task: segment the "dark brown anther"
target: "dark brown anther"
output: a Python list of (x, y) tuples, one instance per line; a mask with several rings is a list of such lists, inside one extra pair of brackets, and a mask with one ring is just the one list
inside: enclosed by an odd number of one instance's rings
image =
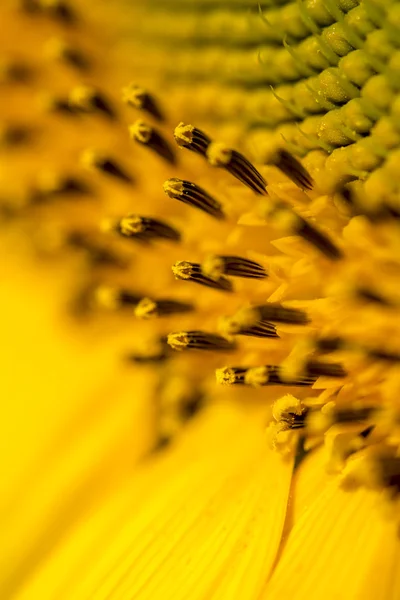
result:
[(135, 309), (135, 315), (139, 318), (144, 319), (148, 319), (156, 317), (161, 317), (189, 312), (194, 310), (194, 306), (192, 304), (169, 299), (154, 300), (146, 297), (140, 299)]
[(237, 151), (230, 148), (223, 144), (214, 142), (209, 145), (207, 152), (207, 157), (209, 162), (212, 166), (224, 168), (226, 170), (254, 192), (263, 195), (267, 195), (266, 188), (267, 183), (263, 177), (250, 161)]
[(123, 269), (127, 267), (128, 263), (127, 259), (109, 247), (109, 244), (103, 244), (97, 240), (93, 240), (84, 233), (75, 231), (70, 233), (67, 237), (66, 242), (70, 247), (83, 251), (92, 265), (96, 267), (108, 266), (114, 268), (118, 268)]
[(216, 370), (216, 378), (218, 383), (225, 385), (230, 385), (241, 384), (256, 387), (277, 385), (284, 386), (293, 386), (297, 387), (310, 386), (315, 382), (316, 378), (309, 377), (299, 378), (289, 381), (280, 375), (281, 367), (273, 365), (265, 365), (263, 366), (249, 368), (237, 367), (226, 367)]
[(146, 242), (158, 239), (164, 239), (177, 242), (182, 238), (180, 232), (165, 222), (155, 219), (138, 215), (129, 215), (122, 218), (116, 225), (115, 229), (120, 235), (137, 240)]
[(309, 360), (306, 364), (305, 369), (307, 376), (316, 378), (322, 376), (337, 378), (341, 378), (346, 377), (347, 374), (342, 365), (338, 363), (329, 363), (317, 361)]
[(30, 141), (32, 135), (32, 131), (29, 127), (25, 125), (11, 124), (7, 124), (0, 127), (0, 147), (3, 146), (9, 148), (17, 147)]
[(147, 124), (143, 120), (139, 120), (129, 127), (129, 132), (131, 139), (149, 148), (170, 164), (176, 164), (176, 157), (174, 152), (169, 144), (156, 129)]
[(88, 194), (90, 190), (84, 182), (73, 176), (64, 175), (52, 172), (42, 172), (39, 176), (35, 186), (32, 192), (32, 202), (40, 202), (63, 196), (74, 197)]
[(232, 292), (233, 288), (232, 283), (226, 278), (221, 276), (217, 280), (204, 275), (200, 264), (186, 261), (179, 261), (172, 266), (173, 273), (176, 279), (187, 281), (191, 281), (201, 285), (223, 291)]
[(68, 25), (76, 23), (77, 17), (69, 3), (65, 0), (38, 0), (39, 7), (50, 16), (55, 19), (63, 23)]
[(0, 60), (0, 84), (6, 84), (25, 83), (29, 81), (32, 76), (32, 72), (28, 65), (25, 64), (18, 61), (6, 61)]
[(260, 321), (252, 325), (244, 325), (239, 322), (241, 321), (234, 318), (236, 317), (222, 317), (219, 322), (219, 331), (226, 336), (239, 335), (262, 338), (279, 338), (276, 328), (272, 323), (265, 321)]
[(176, 178), (171, 178), (164, 182), (164, 192), (171, 198), (178, 200), (198, 209), (220, 220), (224, 219), (225, 217), (221, 204), (211, 196), (203, 189), (195, 184), (187, 181)]
[(84, 152), (81, 157), (83, 165), (92, 170), (98, 170), (119, 180), (125, 183), (132, 183), (132, 179), (130, 175), (123, 170), (113, 159), (95, 150), (90, 149)]
[(261, 279), (267, 277), (267, 273), (262, 265), (254, 261), (244, 258), (236, 256), (226, 256), (210, 255), (202, 264), (202, 269), (204, 274), (212, 278), (218, 278), (223, 275), (256, 279)]
[(356, 289), (356, 293), (359, 299), (369, 303), (376, 304), (383, 306), (388, 307), (392, 306), (390, 302), (385, 298), (375, 291), (363, 286), (361, 286)]
[(313, 186), (313, 180), (309, 173), (295, 157), (287, 151), (282, 149), (278, 151), (276, 161), (274, 164), (301, 189), (311, 190)]
[(159, 107), (158, 103), (150, 93), (141, 87), (131, 82), (127, 87), (123, 89), (123, 101), (127, 104), (139, 110), (145, 111), (162, 123), (165, 119), (163, 114)]
[(173, 350), (180, 351), (189, 349), (198, 350), (220, 351), (222, 352), (234, 350), (236, 347), (235, 343), (219, 335), (208, 333), (201, 331), (188, 331), (184, 332), (177, 332), (169, 334), (166, 340)]
[(332, 260), (337, 260), (341, 259), (343, 255), (341, 251), (329, 238), (325, 233), (323, 233), (305, 220), (297, 215), (298, 223), (296, 229), (296, 233), (315, 247), (327, 257)]
[(60, 60), (79, 70), (84, 71), (88, 69), (90, 65), (88, 59), (81, 50), (70, 45), (61, 38), (56, 37), (50, 39), (46, 44), (45, 49), (46, 55), (50, 58), (56, 60)]
[(148, 345), (149, 347), (144, 349), (143, 352), (139, 352), (131, 353), (126, 357), (129, 362), (131, 362), (144, 365), (149, 364), (161, 364), (170, 358), (172, 353), (170, 348), (167, 343), (166, 338), (159, 338), (152, 343)]
[(298, 309), (282, 307), (282, 305), (275, 303), (269, 303), (271, 304), (260, 305), (243, 309), (242, 309), (237, 313), (236, 317), (242, 326), (252, 326), (259, 323), (261, 321), (268, 321), (298, 325), (304, 325), (310, 322), (304, 311)]
[(327, 337), (316, 340), (316, 347), (319, 352), (324, 353), (329, 353), (337, 351), (343, 349), (345, 345), (345, 343), (341, 338), (337, 337)]
[(174, 129), (174, 136), (177, 143), (181, 148), (185, 148), (206, 157), (208, 148), (211, 143), (211, 139), (202, 131), (189, 124), (185, 124), (182, 122)]

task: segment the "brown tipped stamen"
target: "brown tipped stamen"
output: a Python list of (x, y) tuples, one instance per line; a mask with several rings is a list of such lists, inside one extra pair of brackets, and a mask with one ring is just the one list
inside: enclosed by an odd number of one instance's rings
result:
[(267, 195), (266, 188), (267, 182), (259, 172), (252, 164), (252, 163), (241, 154), (235, 150), (233, 150), (221, 143), (214, 143), (209, 145), (207, 152), (207, 157), (209, 162), (212, 166), (224, 168), (232, 175), (248, 187), (258, 194)]
[(275, 303), (269, 303), (271, 304), (260, 305), (243, 309), (240, 310), (235, 316), (240, 324), (243, 326), (253, 326), (257, 324), (261, 321), (270, 321), (279, 323), (283, 323), (299, 325), (304, 325), (310, 322), (309, 321), (307, 314), (302, 310), (291, 308), (286, 308), (279, 304)]
[(224, 219), (225, 217), (221, 204), (211, 196), (203, 189), (195, 184), (187, 181), (176, 178), (171, 178), (164, 182), (164, 191), (170, 198), (178, 200), (198, 209), (220, 220)]
[(149, 148), (170, 164), (176, 164), (176, 157), (170, 145), (162, 136), (159, 132), (152, 127), (141, 120), (137, 120), (134, 124), (129, 127), (130, 138), (140, 144)]
[(311, 377), (297, 378), (293, 380), (289, 381), (282, 377), (280, 373), (281, 369), (280, 366), (270, 365), (266, 365), (247, 369), (242, 367), (226, 367), (222, 369), (217, 369), (216, 374), (217, 382), (227, 385), (237, 384), (248, 385), (253, 387), (270, 386), (274, 385), (304, 387), (305, 386), (310, 386), (315, 382), (315, 378)]
[(32, 200), (35, 202), (47, 200), (56, 197), (64, 195), (71, 197), (89, 193), (89, 189), (85, 183), (75, 177), (51, 172), (45, 172), (40, 175), (36, 184), (32, 192)]
[(142, 298), (138, 303), (135, 309), (135, 315), (139, 318), (144, 319), (148, 319), (156, 317), (160, 317), (189, 312), (194, 310), (194, 306), (191, 304), (169, 299), (154, 300), (150, 298)]
[(190, 349), (199, 350), (222, 351), (233, 351), (236, 347), (235, 343), (219, 335), (214, 334), (201, 331), (188, 331), (186, 332), (178, 332), (169, 334), (167, 340), (168, 344), (175, 350), (180, 351)]
[(63, 39), (57, 38), (52, 38), (46, 43), (45, 50), (48, 57), (55, 60), (59, 60), (63, 61), (71, 66), (80, 70), (87, 70), (90, 64), (87, 58), (80, 49), (74, 47), (65, 42)]
[(211, 143), (211, 139), (202, 131), (189, 124), (185, 124), (182, 122), (174, 129), (174, 137), (177, 143), (181, 148), (185, 148), (204, 156), (206, 155), (208, 148)]
[(123, 95), (122, 98), (125, 103), (139, 110), (142, 110), (148, 113), (160, 122), (164, 121), (164, 116), (159, 107), (158, 103), (150, 93), (141, 87), (132, 83), (131, 83), (122, 90)]
[(74, 249), (81, 250), (86, 253), (87, 257), (92, 265), (97, 266), (110, 266), (114, 268), (126, 268), (128, 264), (126, 257), (122, 256), (114, 250), (110, 248), (108, 243), (103, 244), (89, 237), (81, 232), (74, 231), (69, 234), (66, 240), (67, 244)]
[(337, 351), (343, 350), (357, 352), (364, 352), (370, 359), (379, 360), (390, 362), (400, 362), (400, 353), (389, 351), (383, 349), (366, 347), (360, 344), (337, 337), (324, 337), (326, 338), (321, 338), (315, 341), (316, 348), (320, 353), (327, 354)]
[(217, 280), (204, 275), (200, 264), (186, 261), (179, 261), (172, 266), (173, 273), (176, 279), (190, 281), (208, 287), (223, 291), (232, 292), (233, 290), (233, 284), (226, 278), (221, 276)]
[(33, 132), (28, 125), (11, 124), (7, 124), (3, 126), (0, 124), (0, 147), (4, 147), (9, 148), (17, 147), (30, 141), (32, 137)]
[(129, 290), (115, 288), (107, 285), (100, 285), (92, 291), (93, 302), (96, 306), (110, 310), (117, 310), (126, 307), (136, 307), (141, 300), (141, 296)]
[(382, 296), (376, 291), (366, 287), (361, 286), (356, 289), (356, 294), (359, 299), (366, 302), (379, 305), (388, 307), (392, 306), (391, 302), (386, 298)]
[(308, 172), (296, 158), (286, 150), (280, 150), (278, 153), (276, 162), (274, 164), (301, 189), (311, 190), (314, 183), (312, 178)]
[(95, 89), (89, 86), (78, 86), (72, 90), (69, 96), (69, 104), (73, 110), (86, 113), (99, 112), (103, 113), (112, 119), (116, 117), (114, 110), (104, 95)]
[(143, 365), (156, 363), (162, 363), (169, 359), (172, 353), (170, 347), (169, 347), (165, 338), (160, 338), (149, 345), (149, 348), (146, 348), (143, 352), (139, 352), (131, 353), (126, 357), (128, 361)]
[(281, 202), (278, 202), (269, 206), (266, 216), (270, 216), (276, 222), (277, 226), (283, 227), (285, 231), (289, 231), (291, 234), (298, 235), (312, 245), (328, 258), (331, 260), (337, 260), (342, 258), (342, 252), (330, 239), (327, 235), (312, 225), (302, 217), (297, 214), (288, 206)]
[(323, 376), (337, 378), (341, 378), (346, 377), (347, 373), (341, 364), (337, 363), (328, 363), (310, 360), (306, 362), (305, 369), (306, 375), (310, 377), (316, 377)]
[(53, 18), (65, 24), (72, 24), (76, 23), (77, 19), (76, 15), (72, 8), (66, 0), (39, 0), (37, 3), (40, 9), (47, 13)]
[(217, 280), (222, 275), (226, 275), (246, 278), (261, 279), (267, 277), (267, 273), (263, 266), (256, 262), (248, 259), (236, 256), (223, 256), (213, 255), (206, 258), (202, 265), (203, 274)]
[(262, 338), (279, 338), (276, 328), (273, 324), (266, 321), (260, 321), (256, 324), (247, 326), (242, 324), (233, 317), (223, 317), (219, 323), (219, 329), (223, 334), (228, 336), (237, 335)]
[(128, 215), (120, 220), (115, 227), (116, 231), (122, 236), (142, 241), (149, 241), (157, 239), (164, 239), (178, 242), (181, 238), (180, 232), (168, 224), (160, 220), (138, 215)]
[(126, 183), (132, 183), (132, 179), (130, 175), (123, 170), (113, 159), (95, 150), (90, 149), (84, 152), (81, 157), (82, 164), (88, 168), (100, 171)]

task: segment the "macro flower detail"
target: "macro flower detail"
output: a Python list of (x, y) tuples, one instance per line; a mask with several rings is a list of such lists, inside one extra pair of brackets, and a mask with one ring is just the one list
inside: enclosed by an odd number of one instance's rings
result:
[(400, 4), (395, 0), (217, 0), (151, 0), (77, 3), (72, 0), (6, 0), (0, 9), (4, 32), (1, 43), (0, 218), (2, 237), (4, 411), (2, 422), (3, 459), (1, 597), (18, 600), (154, 598), (192, 600), (303, 598), (394, 600), (399, 597), (400, 388), (399, 297)]

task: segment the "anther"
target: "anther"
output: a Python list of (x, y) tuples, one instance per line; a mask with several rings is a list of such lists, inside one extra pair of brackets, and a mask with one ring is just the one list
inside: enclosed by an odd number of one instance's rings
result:
[(239, 335), (262, 338), (279, 338), (276, 328), (273, 324), (266, 321), (261, 321), (251, 326), (242, 325), (235, 317), (230, 317), (224, 316), (219, 321), (218, 328), (221, 333), (226, 336)]
[(356, 289), (356, 294), (360, 300), (371, 303), (376, 304), (383, 306), (390, 307), (391, 305), (390, 301), (382, 296), (376, 291), (364, 286), (361, 286)]
[(311, 360), (308, 360), (305, 364), (305, 371), (307, 376), (316, 378), (322, 376), (337, 378), (344, 378), (347, 374), (342, 365), (338, 363), (329, 363)]
[(0, 125), (0, 146), (11, 147), (19, 146), (29, 141), (33, 132), (28, 127), (24, 125), (14, 124), (6, 124), (4, 125)]
[(105, 285), (100, 285), (93, 290), (93, 301), (96, 306), (110, 310), (116, 310), (125, 307), (136, 307), (141, 300), (141, 296), (125, 289), (119, 289)]
[(47, 200), (51, 198), (63, 195), (71, 197), (78, 196), (89, 193), (89, 189), (85, 183), (73, 176), (51, 171), (44, 171), (39, 173), (32, 191), (31, 199), (35, 202)]
[(231, 174), (245, 185), (258, 194), (267, 195), (266, 188), (267, 183), (263, 177), (250, 161), (244, 157), (241, 153), (231, 149), (224, 144), (216, 142), (214, 142), (209, 145), (207, 152), (207, 157), (209, 162), (212, 166), (224, 168)]
[(303, 218), (297, 214), (289, 207), (284, 204), (279, 202), (270, 207), (269, 215), (276, 221), (277, 225), (282, 227), (286, 230), (288, 230), (293, 234), (301, 237), (316, 248), (329, 259), (336, 260), (342, 258), (342, 253), (338, 247), (333, 243), (327, 235), (316, 228)]
[(289, 394), (287, 394), (279, 399), (273, 404), (272, 411), (273, 416), (276, 421), (285, 425), (285, 429), (303, 429), (305, 426), (305, 421), (308, 411), (308, 410), (299, 399)]
[(242, 367), (226, 367), (216, 370), (216, 378), (218, 383), (226, 385), (241, 384), (257, 387), (277, 385), (302, 387), (305, 386), (310, 386), (315, 382), (315, 378), (309, 377), (300, 378), (290, 381), (283, 379), (280, 374), (280, 367), (273, 365), (266, 365), (247, 369)]
[(81, 161), (83, 165), (90, 169), (98, 170), (126, 183), (131, 183), (132, 179), (113, 159), (102, 153), (88, 148), (81, 156)]
[(41, 9), (47, 11), (51, 16), (60, 21), (66, 24), (73, 24), (76, 20), (76, 16), (74, 12), (69, 4), (66, 0), (39, 0), (38, 4)]
[(141, 87), (131, 82), (127, 87), (123, 88), (122, 95), (123, 102), (139, 110), (145, 111), (151, 115), (159, 121), (164, 121), (164, 116), (159, 107), (158, 104), (152, 95), (147, 91)]
[(191, 125), (182, 122), (174, 129), (174, 137), (177, 143), (181, 148), (185, 148), (204, 156), (206, 156), (207, 151), (210, 144), (211, 140), (205, 133)]
[(31, 77), (32, 73), (29, 67), (23, 63), (16, 61), (6, 61), (0, 60), (0, 84), (15, 83), (24, 83), (28, 81)]
[(155, 129), (141, 120), (138, 120), (129, 127), (130, 138), (135, 141), (153, 150), (157, 154), (171, 164), (176, 164), (176, 159), (175, 155), (169, 144), (156, 129)]
[(156, 339), (149, 343), (147, 345), (143, 350), (143, 352), (139, 352), (131, 353), (126, 357), (129, 362), (146, 365), (146, 364), (161, 363), (165, 362), (171, 355), (171, 350), (167, 343), (166, 339), (164, 337)]
[(126, 257), (118, 253), (107, 244), (102, 244), (102, 243), (92, 239), (82, 232), (73, 231), (67, 236), (66, 243), (73, 248), (84, 251), (91, 264), (95, 266), (110, 266), (114, 268), (119, 268), (123, 269), (127, 267), (128, 261)]
[(213, 279), (217, 279), (223, 275), (233, 276), (246, 278), (261, 279), (267, 277), (267, 273), (262, 265), (254, 261), (245, 258), (234, 256), (225, 256), (211, 255), (206, 258), (202, 265), (202, 270), (205, 275)]
[(242, 309), (236, 313), (235, 317), (242, 326), (253, 326), (257, 324), (261, 321), (270, 321), (279, 323), (283, 323), (299, 325), (304, 325), (310, 322), (304, 311), (298, 309), (282, 307), (282, 305), (275, 303), (269, 303), (271, 304), (260, 305)]
[(135, 308), (135, 315), (139, 318), (144, 319), (148, 319), (156, 317), (161, 317), (176, 314), (184, 313), (192, 311), (195, 307), (191, 304), (169, 299), (154, 300), (150, 298), (142, 298)]
[(86, 70), (89, 65), (87, 58), (82, 52), (82, 51), (70, 45), (62, 39), (55, 37), (48, 40), (45, 46), (45, 53), (50, 59), (63, 61), (68, 64), (80, 70)]
[(171, 268), (176, 279), (190, 281), (209, 287), (223, 291), (231, 292), (233, 289), (232, 283), (226, 278), (222, 276), (217, 279), (210, 278), (203, 274), (201, 266), (199, 263), (194, 263), (186, 261), (177, 261)]
[(188, 331), (186, 332), (178, 332), (169, 334), (167, 338), (168, 344), (175, 350), (180, 351), (189, 349), (217, 351), (233, 351), (236, 347), (234, 342), (228, 340), (222, 336), (201, 331)]
[(311, 190), (313, 186), (313, 180), (309, 173), (295, 157), (287, 151), (282, 149), (278, 151), (275, 164), (277, 167), (299, 187), (303, 189)]
[(179, 231), (163, 221), (147, 217), (132, 214), (122, 218), (115, 226), (115, 230), (122, 236), (146, 242), (158, 239), (164, 239), (174, 241), (180, 241), (181, 235)]
[(221, 204), (211, 196), (203, 189), (195, 184), (187, 181), (176, 178), (171, 178), (164, 182), (164, 191), (170, 198), (178, 200), (199, 209), (213, 217), (220, 220), (224, 219), (225, 217)]
[(82, 85), (77, 87), (72, 90), (69, 96), (69, 103), (73, 110), (89, 113), (99, 111), (111, 118), (115, 118), (115, 113), (109, 102), (104, 97), (100, 92), (89, 86)]

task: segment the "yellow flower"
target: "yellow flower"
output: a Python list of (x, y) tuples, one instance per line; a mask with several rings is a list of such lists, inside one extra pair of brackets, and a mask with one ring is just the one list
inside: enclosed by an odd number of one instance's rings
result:
[(2, 513), (1, 598), (14, 599), (207, 599), (304, 598), (393, 600), (399, 597), (400, 386), (399, 309), (399, 168), (400, 126), (399, 3), (394, 0), (327, 0), (271, 1), (258, 8), (252, 0), (155, 0), (109, 6), (105, 3), (72, 4), (66, 0), (9, 0), (0, 7), (2, 25), (0, 206), (3, 258), (1, 264), (3, 324)]

